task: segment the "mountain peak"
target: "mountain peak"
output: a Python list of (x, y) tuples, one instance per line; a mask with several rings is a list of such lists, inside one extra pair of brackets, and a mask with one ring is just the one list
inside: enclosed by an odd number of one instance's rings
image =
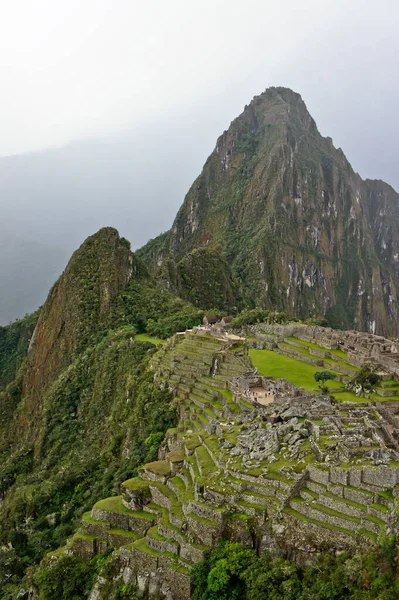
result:
[(269, 87), (262, 93), (253, 98), (248, 108), (253, 110), (261, 124), (270, 124), (299, 122), (313, 133), (318, 133), (317, 127), (315, 122), (311, 116), (300, 94), (286, 87)]
[[(331, 138), (323, 138), (299, 93), (285, 87), (270, 87), (252, 100), (219, 138), (200, 175), (190, 189), (169, 233), (162, 238), (151, 241), (139, 253), (154, 272), (158, 272), (173, 261), (177, 263), (196, 248), (203, 248), (210, 252), (217, 250), (229, 266), (235, 284), (239, 286), (244, 297), (265, 308), (283, 310), (290, 315), (308, 318), (310, 314), (327, 315), (332, 325), (345, 329), (356, 328), (386, 335), (398, 335), (397, 314), (397, 298), (399, 294), (399, 234), (398, 195), (384, 183), (364, 181), (354, 172), (342, 151), (335, 148)], [(166, 283), (173, 287), (170, 278)]]
[(282, 86), (270, 86), (264, 90), (261, 94), (254, 96), (254, 99), (262, 97), (266, 97), (272, 99), (279, 99), (283, 101), (288, 103), (292, 103), (303, 102), (301, 95), (290, 88)]
[(47, 299), (42, 308), (30, 345), (28, 363), (24, 380), (24, 390), (29, 392), (34, 396), (38, 393), (42, 394), (71, 361), (76, 353), (84, 348), (102, 323), (106, 324), (107, 314), (114, 299), (127, 284), (137, 270), (137, 262), (130, 250), (130, 243), (120, 237), (116, 228), (104, 227), (84, 241), (80, 248), (74, 252), (65, 270), (50, 291)]

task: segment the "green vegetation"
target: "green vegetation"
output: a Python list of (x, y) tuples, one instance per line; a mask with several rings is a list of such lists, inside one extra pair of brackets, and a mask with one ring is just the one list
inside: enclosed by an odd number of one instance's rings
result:
[(375, 372), (369, 367), (366, 366), (361, 369), (351, 381), (346, 384), (346, 389), (353, 392), (358, 396), (363, 396), (368, 397), (370, 393), (375, 393), (377, 384), (381, 381), (382, 377)]
[(92, 585), (96, 571), (94, 562), (91, 564), (84, 561), (73, 555), (68, 555), (61, 558), (42, 567), (35, 576), (35, 583), (40, 588), (39, 600), (71, 600), (79, 600), (86, 597)]
[(121, 500), (121, 496), (112, 496), (114, 497), (105, 498), (99, 501), (94, 505), (93, 509), (103, 510), (111, 512), (115, 512), (129, 514), (130, 510), (124, 506)]
[(328, 393), (328, 388), (326, 384), (327, 380), (335, 380), (337, 376), (337, 374), (329, 372), (330, 371), (319, 371), (314, 374), (314, 378), (317, 383), (318, 381), (318, 386), (321, 392), (321, 393), (325, 394)]
[(320, 371), (322, 372), (317, 372), (314, 374), (314, 378), (316, 382), (324, 382), (328, 380), (332, 380), (336, 379), (337, 375), (337, 374), (329, 372), (330, 371)]
[(14, 380), (18, 369), (26, 357), (29, 344), (38, 318), (39, 311), (32, 314), (27, 315), (22, 319), (16, 321), (5, 327), (0, 326), (0, 390), (5, 388), (8, 384)]
[(1, 600), (12, 600), (17, 589), (17, 586), (23, 576), (24, 570), (24, 566), (23, 562), (16, 552), (14, 548), (3, 546), (0, 549), (0, 596)]
[[(320, 368), (308, 364), (301, 361), (270, 350), (262, 350), (250, 349), (249, 354), (253, 364), (259, 371), (262, 375), (276, 378), (284, 378), (290, 381), (291, 383), (308, 391), (314, 391), (314, 375)], [(340, 387), (339, 382), (334, 382), (334, 384), (330, 383), (330, 386)]]
[(352, 556), (347, 553), (342, 553), (338, 555), (322, 554), (312, 566), (301, 566), (279, 555), (273, 554), (266, 550), (259, 558), (253, 549), (244, 548), (237, 543), (222, 541), (208, 555), (204, 560), (194, 566), (192, 572), (193, 596), (195, 600), (329, 600), (392, 600), (399, 596), (399, 574), (397, 542), (396, 538), (386, 540), (372, 552)]
[(281, 324), (286, 322), (287, 320), (285, 313), (266, 310), (259, 307), (252, 309), (246, 309), (241, 312), (233, 319), (232, 324), (232, 328), (239, 328), (245, 325), (249, 325), (262, 322), (270, 324)]
[(346, 359), (347, 355), (345, 352), (340, 349), (330, 349), (324, 348), (315, 343), (291, 336), (289, 336), (285, 339), (294, 342), (303, 346), (306, 348), (312, 348), (321, 351), (327, 352), (335, 355), (342, 358), (342, 359)]
[(165, 343), (165, 340), (147, 335), (147, 334), (142, 333), (140, 334), (136, 334), (135, 339), (136, 341), (147, 342), (154, 343), (152, 344), (159, 345)]
[(6, 498), (1, 508), (1, 541), (12, 541), (18, 559), (26, 566), (38, 562), (49, 549), (59, 547), (77, 528), (81, 515), (90, 509), (97, 500), (117, 494), (121, 482), (137, 475), (138, 469), (142, 464), (155, 460), (164, 432), (175, 424), (176, 415), (171, 403), (171, 394), (154, 384), (152, 372), (148, 370), (148, 363), (156, 350), (153, 344), (134, 341), (134, 331), (129, 328), (110, 333), (97, 344), (90, 347), (77, 358), (43, 397), (43, 417), (40, 423), (41, 433), (40, 443), (36, 447), (34, 464), (32, 447), (19, 444), (11, 456), (3, 438), (0, 465), (0, 491), (7, 491)]
[[(322, 389), (319, 385), (321, 393), (329, 393), (339, 402), (347, 401), (356, 402), (360, 402), (365, 401), (365, 397), (359, 396), (350, 390), (346, 390), (344, 384), (333, 379), (340, 374), (328, 371), (320, 372), (318, 367), (309, 364), (302, 361), (271, 350), (263, 350), (249, 349), (249, 354), (253, 364), (259, 371), (262, 375), (276, 378), (284, 378), (294, 385), (300, 387), (310, 392), (314, 391), (314, 384), (315, 376), (320, 373), (329, 373), (333, 376), (326, 379), (323, 383)], [(382, 397), (371, 394), (371, 397), (380, 401), (384, 401), (397, 400), (397, 397)], [(335, 391), (331, 394), (328, 390), (332, 389), (336, 390), (342, 387), (342, 391)], [(330, 365), (334, 365), (333, 361), (330, 361)], [(346, 364), (340, 362), (337, 364)]]
[(170, 474), (170, 468), (168, 463), (165, 459), (160, 461), (155, 461), (144, 465), (144, 468), (152, 472), (157, 475), (162, 476), (166, 476)]
[(149, 335), (155, 337), (157, 336), (163, 339), (170, 337), (175, 333), (179, 331), (184, 331), (200, 324), (202, 320), (202, 312), (196, 309), (189, 307), (188, 308), (182, 307), (182, 309), (177, 311), (173, 314), (159, 319), (155, 321), (150, 317), (146, 322), (145, 328)]
[(175, 280), (173, 288), (180, 297), (191, 302), (195, 305), (212, 312), (213, 307), (217, 306), (219, 310), (231, 311), (242, 303), (241, 296), (237, 282), (233, 276), (229, 265), (216, 248), (198, 248), (184, 256), (176, 265), (175, 269), (169, 265), (169, 278)]
[[(73, 555), (64, 555), (55, 560), (50, 560), (54, 553), (43, 561), (39, 569), (34, 575), (34, 582), (39, 591), (38, 600), (81, 600), (87, 597), (97, 578), (100, 573), (106, 580), (102, 585), (102, 592), (108, 600), (147, 600), (147, 595), (139, 597), (135, 586), (121, 583), (120, 580), (112, 581), (116, 574), (108, 551), (105, 555), (98, 555), (89, 561), (85, 561)], [(11, 600), (11, 596), (2, 595), (2, 600)], [(130, 532), (122, 532), (124, 536)]]

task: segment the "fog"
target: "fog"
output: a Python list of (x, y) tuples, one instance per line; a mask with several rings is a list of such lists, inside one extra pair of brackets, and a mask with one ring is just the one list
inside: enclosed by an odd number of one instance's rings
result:
[(151, 237), (168, 228), (183, 197), (201, 167), (203, 159), (203, 140), (200, 131), (198, 138), (202, 143), (195, 143), (195, 124), (182, 121), (174, 124), (154, 124), (115, 136), (72, 143), (58, 149), (0, 159), (0, 197), (9, 201), (1, 204), (0, 222), (9, 233), (16, 232), (21, 237), (67, 247), (72, 251), (89, 234), (106, 225), (114, 226), (131, 241), (133, 248), (140, 247)]
[(277, 2), (270, 0), (204, 0), (200, 3), (153, 0), (143, 3), (132, 0), (60, 0), (55, 3), (48, 0), (16, 0), (3, 7), (0, 23), (0, 75), (2, 84), (0, 158), (0, 323), (22, 315), (43, 302), (51, 284), (62, 270), (70, 253), (90, 234), (106, 224), (114, 226), (137, 247), (168, 228), (191, 183), (199, 173), (218, 136), (255, 96), (271, 85), (283, 85), (300, 92), (323, 135), (330, 135), (362, 177), (383, 179), (399, 190), (397, 157), (399, 73), (397, 67), (399, 5), (388, 0), (376, 4), (367, 0), (338, 1), (313, 0)]

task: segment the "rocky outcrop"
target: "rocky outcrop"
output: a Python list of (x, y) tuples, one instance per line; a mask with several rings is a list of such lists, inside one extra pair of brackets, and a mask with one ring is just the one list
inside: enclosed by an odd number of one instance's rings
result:
[[(397, 306), (399, 283), (399, 196), (391, 187), (382, 181), (364, 181), (353, 170), (341, 149), (336, 149), (330, 138), (323, 138), (300, 96), (287, 88), (270, 88), (252, 101), (219, 138), (200, 175), (192, 185), (169, 232), (148, 243), (139, 253), (149, 267), (161, 277), (166, 284), (180, 291), (172, 275), (174, 266), (182, 263), (187, 255), (197, 249), (217, 251), (226, 262), (224, 278), (238, 282), (243, 296), (264, 307), (283, 310), (288, 314), (308, 318), (310, 314), (326, 315), (333, 327), (353, 328), (383, 335), (399, 334)], [(185, 285), (188, 291), (196, 278), (184, 271)]]
[(111, 228), (105, 228), (88, 238), (72, 256), (63, 274), (54, 285), (43, 307), (30, 344), (28, 366), (24, 381), (24, 390), (39, 389), (44, 392), (71, 361), (74, 355), (85, 347), (101, 322), (106, 322), (106, 315), (114, 299), (127, 284), (134, 273), (136, 267), (129, 243), (119, 237), (118, 231)]
[(121, 290), (127, 285), (137, 268), (137, 263), (130, 249), (130, 244), (120, 236), (114, 228), (105, 228), (88, 238), (72, 256), (64, 272), (52, 288), (46, 301), (42, 308), (29, 346), (27, 362), (22, 383), (22, 393), (23, 405), (18, 416), (18, 436), (29, 439), (38, 435), (38, 416), (43, 407), (41, 401), (45, 393), (80, 352), (93, 342), (96, 335), (110, 323), (110, 307)]

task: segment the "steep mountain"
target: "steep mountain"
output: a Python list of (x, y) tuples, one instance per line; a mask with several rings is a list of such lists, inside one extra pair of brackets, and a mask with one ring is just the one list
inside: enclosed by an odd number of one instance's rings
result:
[[(227, 278), (248, 302), (307, 318), (311, 315), (325, 315), (332, 326), (358, 329), (386, 335), (398, 335), (399, 251), (399, 195), (387, 184), (381, 181), (362, 180), (353, 170), (341, 149), (336, 149), (331, 139), (322, 137), (299, 94), (285, 88), (270, 88), (254, 99), (219, 138), (200, 175), (192, 185), (170, 231), (149, 242), (138, 253), (153, 273), (157, 274), (169, 288), (195, 302), (199, 288), (188, 257), (195, 251), (219, 256), (218, 267), (211, 276), (222, 284)], [(217, 298), (207, 297), (207, 308), (217, 303)], [(181, 272), (179, 281), (173, 275), (176, 268)]]
[(12, 543), (16, 556), (17, 570), (40, 559), (46, 550), (59, 545), (73, 530), (79, 516), (98, 498), (115, 490), (127, 474), (135, 474), (142, 461), (154, 459), (166, 428), (173, 425), (175, 415), (169, 391), (160, 389), (147, 365), (156, 348), (154, 344), (136, 339), (136, 332), (150, 330), (164, 336), (201, 321), (201, 312), (175, 297), (153, 280), (143, 263), (130, 251), (130, 244), (112, 228), (104, 228), (86, 240), (73, 255), (64, 272), (52, 288), (40, 312), (0, 330), (0, 545)]
[(18, 369), (26, 357), (29, 345), (38, 317), (38, 311), (30, 315), (27, 315), (22, 319), (16, 321), (5, 327), (0, 327), (0, 391), (15, 379)]

